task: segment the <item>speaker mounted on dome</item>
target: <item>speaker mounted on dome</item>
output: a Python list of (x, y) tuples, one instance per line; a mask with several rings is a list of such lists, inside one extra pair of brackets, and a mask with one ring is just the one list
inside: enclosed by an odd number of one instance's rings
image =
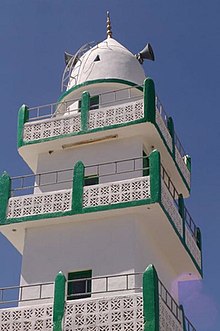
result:
[(137, 54), (135, 55), (137, 59), (140, 63), (141, 64), (143, 64), (144, 60), (145, 59), (152, 60), (150, 61), (155, 61), (155, 58), (153, 50), (151, 45), (150, 44), (149, 42), (144, 48), (144, 49)]

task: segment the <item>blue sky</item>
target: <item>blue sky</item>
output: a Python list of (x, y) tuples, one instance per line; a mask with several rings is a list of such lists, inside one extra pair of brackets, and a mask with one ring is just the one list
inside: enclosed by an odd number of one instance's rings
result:
[[(220, 56), (219, 38), (220, 34), (220, 2), (216, 0), (209, 1), (201, 0), (186, 0), (182, 1), (172, 0), (142, 0), (136, 1), (118, 0), (0, 0), (0, 81), (1, 119), (0, 123), (1, 151), (0, 171), (7, 170), (10, 175), (29, 174), (29, 170), (17, 153), (16, 140), (16, 125), (18, 108), (24, 103), (30, 106), (40, 105), (56, 101), (60, 94), (61, 77), (64, 67), (63, 55), (65, 50), (73, 53), (82, 45), (90, 41), (99, 41), (105, 39), (106, 10), (110, 10), (114, 38), (136, 54), (147, 42), (151, 42), (156, 56), (156, 63), (146, 62), (144, 66), (147, 74), (155, 80), (156, 90), (166, 110), (174, 119), (175, 127), (185, 149), (192, 157), (192, 193), (187, 202), (187, 206), (193, 218), (202, 230), (203, 246), (204, 278), (203, 282), (196, 282), (182, 286), (182, 298), (187, 314), (200, 331), (216, 331), (220, 323), (220, 295), (219, 238), (220, 234), (219, 215), (219, 170), (220, 166), (219, 147), (219, 129), (220, 119), (219, 102), (220, 68), (219, 62)], [(1, 263), (0, 286), (13, 285), (19, 282), (19, 277), (21, 258), (4, 238), (0, 236)]]

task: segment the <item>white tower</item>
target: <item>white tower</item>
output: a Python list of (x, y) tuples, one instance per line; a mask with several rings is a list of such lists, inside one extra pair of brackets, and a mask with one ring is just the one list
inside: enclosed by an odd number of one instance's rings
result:
[[(19, 290), (18, 307), (0, 310), (0, 322), (4, 330), (52, 330), (56, 331), (109, 330), (195, 330), (184, 314), (183, 308), (179, 304), (177, 281), (200, 279), (202, 275), (201, 248), (201, 235), (185, 206), (184, 199), (190, 195), (190, 159), (184, 151), (175, 131), (172, 118), (167, 116), (156, 94), (153, 81), (145, 75), (141, 64), (144, 58), (154, 58), (150, 46), (135, 56), (112, 37), (109, 14), (107, 20), (107, 39), (97, 44), (84, 46), (73, 56), (66, 54), (66, 64), (62, 84), (65, 90), (57, 102), (50, 105), (29, 108), (23, 104), (18, 113), (18, 152), (33, 171), (33, 175), (11, 178), (5, 173), (0, 177), (1, 231), (23, 256)], [(2, 289), (3, 303), (7, 303), (7, 289)]]

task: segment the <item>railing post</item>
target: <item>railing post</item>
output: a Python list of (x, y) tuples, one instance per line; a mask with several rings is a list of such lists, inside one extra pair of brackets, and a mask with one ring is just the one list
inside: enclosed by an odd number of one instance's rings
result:
[(155, 114), (156, 110), (155, 103), (155, 88), (153, 80), (151, 78), (147, 78), (144, 82), (144, 89), (143, 87), (144, 95), (144, 116), (146, 121), (148, 122), (155, 123), (156, 119), (156, 115)]
[(185, 243), (185, 225), (186, 227), (185, 220), (185, 212), (184, 199), (182, 194), (179, 194), (178, 200), (178, 204), (179, 214), (180, 214), (182, 218), (183, 230), (183, 239)]
[(66, 283), (66, 279), (63, 273), (60, 271), (57, 275), (55, 279), (54, 297), (53, 310), (53, 331), (62, 331), (62, 324), (64, 315), (65, 307), (65, 303)]
[(152, 203), (161, 201), (161, 171), (160, 154), (157, 150), (153, 150), (149, 156), (149, 160), (150, 176), (150, 185), (151, 199)]
[(167, 121), (167, 126), (172, 139), (172, 154), (175, 161), (175, 134), (174, 123), (172, 117), (169, 117)]
[(144, 331), (159, 331), (159, 297), (158, 282), (158, 278), (157, 273), (153, 265), (149, 265), (143, 274), (143, 304), (144, 326)]
[(10, 177), (7, 172), (3, 172), (3, 173), (0, 178), (0, 222), (1, 224), (5, 223), (7, 215), (7, 211), (8, 201), (10, 197), (11, 184), (11, 180)]
[(26, 105), (22, 105), (19, 110), (18, 114), (17, 131), (17, 144), (18, 148), (22, 146), (23, 144), (23, 135), (24, 125), (27, 121), (29, 117), (28, 107)]
[(72, 197), (72, 210), (74, 214), (77, 214), (82, 212), (83, 201), (83, 197), (84, 177), (84, 164), (80, 161), (79, 161), (75, 164), (73, 178)]
[(187, 331), (186, 326), (185, 316), (184, 309), (182, 305), (180, 305), (179, 308), (182, 314), (182, 323), (183, 331)]
[(90, 95), (87, 91), (83, 92), (81, 99), (81, 131), (87, 131), (88, 127), (88, 122), (90, 106)]

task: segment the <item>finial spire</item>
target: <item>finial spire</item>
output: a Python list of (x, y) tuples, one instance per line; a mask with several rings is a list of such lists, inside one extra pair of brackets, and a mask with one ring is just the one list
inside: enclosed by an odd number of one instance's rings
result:
[(112, 38), (112, 34), (111, 23), (109, 11), (107, 11), (107, 38)]

